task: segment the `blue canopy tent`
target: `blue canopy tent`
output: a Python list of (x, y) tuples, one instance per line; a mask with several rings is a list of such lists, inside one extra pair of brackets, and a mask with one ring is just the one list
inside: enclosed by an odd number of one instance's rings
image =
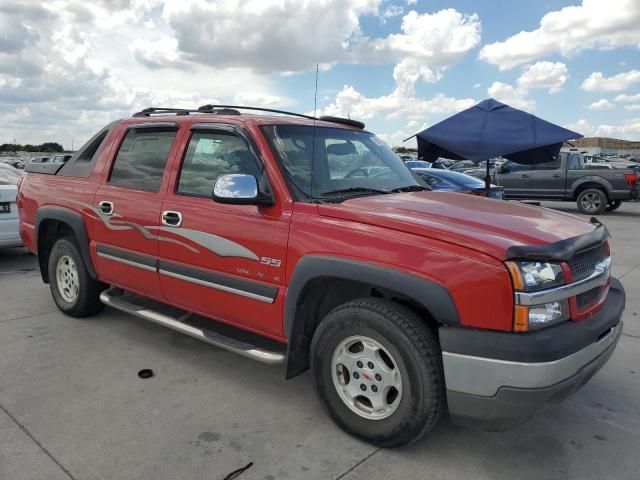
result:
[(427, 161), (433, 162), (439, 157), (461, 160), (468, 159), (477, 163), (487, 160), (486, 187), (490, 187), (489, 159), (503, 157), (520, 164), (532, 164), (548, 162), (556, 159), (564, 141), (583, 137), (580, 134), (548, 122), (526, 112), (514, 108), (490, 98), (442, 121), (417, 134), (418, 156)]

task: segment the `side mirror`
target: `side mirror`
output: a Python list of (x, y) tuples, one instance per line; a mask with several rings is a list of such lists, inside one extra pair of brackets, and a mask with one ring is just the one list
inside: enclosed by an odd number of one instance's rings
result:
[(257, 178), (252, 175), (242, 174), (229, 174), (222, 175), (216, 179), (213, 191), (213, 200), (219, 203), (230, 204), (258, 204), (273, 205), (273, 199), (270, 195), (262, 194), (259, 190)]

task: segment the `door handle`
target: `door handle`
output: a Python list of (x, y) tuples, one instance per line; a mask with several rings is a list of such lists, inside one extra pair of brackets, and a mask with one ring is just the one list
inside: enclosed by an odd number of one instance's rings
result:
[(528, 178), (531, 177), (527, 174), (523, 174), (522, 173), (521, 178)]
[(561, 175), (559, 174), (555, 174), (551, 177), (556, 178), (561, 178)]
[(100, 201), (98, 205), (99, 210), (102, 214), (110, 216), (114, 213), (114, 205), (112, 202), (108, 201)]
[(170, 211), (164, 211), (162, 214), (162, 223), (167, 226), (174, 227), (179, 227), (182, 223), (182, 215), (180, 212)]

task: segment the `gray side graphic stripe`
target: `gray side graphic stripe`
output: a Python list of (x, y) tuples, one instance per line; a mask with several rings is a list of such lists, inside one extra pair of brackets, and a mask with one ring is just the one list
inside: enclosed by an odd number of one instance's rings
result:
[(223, 257), (233, 257), (244, 258), (257, 261), (259, 258), (255, 253), (242, 245), (220, 236), (213, 234), (201, 231), (178, 227), (148, 226), (145, 228), (153, 228), (161, 231), (165, 231), (175, 235), (189, 239), (200, 246), (205, 248), (217, 255)]
[(273, 303), (278, 293), (278, 288), (250, 281), (238, 279), (229, 276), (217, 274), (202, 270), (184, 266), (160, 260), (159, 265), (159, 270), (160, 274), (168, 276), (211, 288), (243, 296), (267, 303)]
[(104, 258), (146, 270), (155, 272), (157, 268), (158, 259), (150, 256), (136, 254), (117, 248), (104, 245), (96, 245), (96, 252), (98, 256)]

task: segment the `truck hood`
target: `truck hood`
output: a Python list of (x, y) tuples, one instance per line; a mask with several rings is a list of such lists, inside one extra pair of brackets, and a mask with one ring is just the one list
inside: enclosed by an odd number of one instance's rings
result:
[(459, 245), (486, 253), (500, 260), (506, 260), (506, 250), (514, 246), (537, 246), (549, 244), (591, 232), (595, 226), (575, 216), (540, 207), (527, 205), (519, 202), (488, 199), (467, 194), (444, 192), (431, 192), (427, 191), (363, 197), (349, 200), (339, 204), (322, 204), (318, 206), (320, 215), (411, 233)]

